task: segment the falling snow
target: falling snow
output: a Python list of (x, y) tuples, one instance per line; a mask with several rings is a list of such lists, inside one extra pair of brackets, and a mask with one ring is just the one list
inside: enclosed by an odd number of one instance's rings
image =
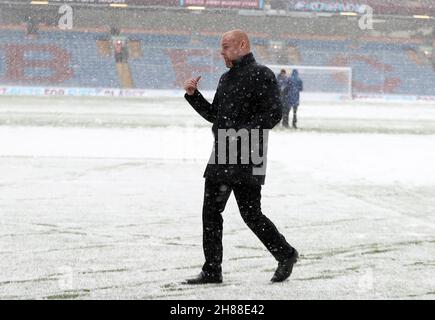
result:
[(82, 99), (38, 99), (14, 98), (14, 105), (2, 103), (0, 109), (0, 209), (0, 256), (0, 298), (38, 298), (249, 299), (414, 298), (434, 298), (435, 215), (435, 172), (432, 167), (435, 162), (435, 109), (433, 105), (366, 104), (357, 102), (336, 104), (305, 104), (300, 110), (300, 131), (275, 128), (270, 135), (268, 174), (263, 191), (262, 208), (302, 256), (290, 279), (284, 283), (272, 285), (269, 281), (277, 264), (243, 222), (232, 195), (224, 213), (224, 243), (223, 284), (194, 287), (183, 285), (181, 281), (198, 273), (203, 262), (201, 219), (204, 181), (202, 175), (212, 147), (212, 135), (209, 124), (197, 116), (183, 99), (114, 100)]

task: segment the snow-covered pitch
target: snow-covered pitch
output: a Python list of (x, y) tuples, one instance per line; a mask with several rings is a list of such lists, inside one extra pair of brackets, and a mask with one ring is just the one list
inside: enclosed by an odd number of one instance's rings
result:
[(300, 253), (301, 258), (288, 282), (274, 284), (269, 282), (277, 263), (243, 222), (232, 194), (224, 214), (224, 283), (218, 285), (190, 286), (182, 284), (185, 279), (198, 273), (203, 262), (201, 216), (204, 181), (202, 175), (212, 147), (211, 125), (201, 118), (183, 99), (29, 98), (0, 97), (0, 298), (25, 299), (29, 298), (46, 299), (76, 298), (83, 299), (368, 299), (435, 298), (435, 105), (426, 104), (334, 103), (302, 104), (299, 110), (300, 131), (285, 130), (277, 126), (270, 135), (268, 170), (262, 198), (263, 211)]

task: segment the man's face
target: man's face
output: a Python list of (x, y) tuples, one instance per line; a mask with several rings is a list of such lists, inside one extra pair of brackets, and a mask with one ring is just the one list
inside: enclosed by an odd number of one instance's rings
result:
[(241, 45), (240, 41), (236, 41), (232, 38), (229, 36), (224, 36), (221, 40), (221, 54), (224, 58), (225, 64), (229, 69), (233, 66), (232, 61), (235, 60), (241, 56)]

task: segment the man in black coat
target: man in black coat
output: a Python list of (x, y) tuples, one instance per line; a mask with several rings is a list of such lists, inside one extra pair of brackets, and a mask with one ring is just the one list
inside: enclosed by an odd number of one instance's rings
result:
[[(203, 246), (205, 261), (201, 273), (195, 278), (187, 280), (187, 284), (222, 283), (222, 239), (223, 219), (221, 215), (233, 190), (243, 220), (278, 261), (278, 267), (270, 281), (279, 282), (288, 278), (298, 257), (298, 253), (279, 232), (275, 226), (261, 211), (261, 187), (265, 180), (268, 130), (273, 128), (281, 120), (282, 114), (279, 89), (275, 75), (270, 69), (257, 63), (250, 49), (250, 44), (247, 34), (240, 30), (233, 30), (223, 34), (221, 41), (221, 54), (229, 70), (221, 76), (214, 98), (211, 104), (200, 94), (197, 88), (200, 77), (187, 80), (183, 85), (186, 91), (185, 98), (200, 115), (213, 124), (212, 129), (215, 141), (212, 155), (204, 173), (205, 183), (203, 210)], [(237, 148), (230, 146), (234, 141)]]

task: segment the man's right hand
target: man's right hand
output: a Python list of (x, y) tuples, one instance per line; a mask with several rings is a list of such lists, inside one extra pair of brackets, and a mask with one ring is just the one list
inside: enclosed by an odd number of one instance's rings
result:
[(193, 95), (195, 91), (196, 89), (197, 91), (197, 86), (201, 77), (201, 76), (196, 77), (198, 78), (193, 78), (189, 79), (184, 82), (184, 88), (187, 94), (189, 95)]

